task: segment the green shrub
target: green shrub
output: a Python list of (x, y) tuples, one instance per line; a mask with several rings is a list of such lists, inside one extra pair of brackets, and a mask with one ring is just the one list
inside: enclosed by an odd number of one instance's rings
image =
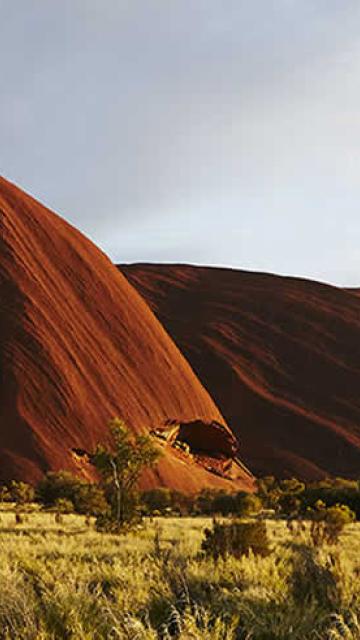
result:
[(267, 534), (266, 524), (262, 521), (247, 522), (245, 521), (234, 521), (230, 523), (221, 523), (214, 520), (212, 529), (205, 529), (205, 538), (203, 539), (201, 547), (205, 554), (217, 559), (220, 557), (224, 559), (229, 555), (239, 558), (244, 555), (249, 555), (250, 549), (254, 555), (267, 556), (271, 551)]

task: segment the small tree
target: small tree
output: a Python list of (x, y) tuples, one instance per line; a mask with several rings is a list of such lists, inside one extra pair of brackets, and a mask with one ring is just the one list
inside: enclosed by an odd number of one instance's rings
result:
[(100, 473), (107, 490), (110, 499), (112, 520), (122, 529), (126, 521), (131, 519), (131, 508), (134, 503), (133, 493), (140, 476), (144, 469), (154, 467), (160, 455), (158, 450), (154, 445), (150, 436), (144, 435), (132, 436), (124, 423), (120, 419), (116, 418), (109, 423), (114, 445), (112, 449), (99, 445), (91, 457), (91, 461)]

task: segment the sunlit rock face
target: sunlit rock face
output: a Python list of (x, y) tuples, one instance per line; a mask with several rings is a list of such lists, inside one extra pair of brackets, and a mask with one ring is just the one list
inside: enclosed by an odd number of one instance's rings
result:
[[(135, 433), (149, 431), (174, 416), (180, 421), (189, 422), (194, 420), (217, 421), (228, 431), (223, 417), (185, 359), (142, 298), (104, 254), (78, 231), (6, 180), (0, 178), (0, 210), (1, 214), (0, 267), (1, 306), (0, 325), (1, 357), (0, 473), (2, 481), (15, 478), (35, 483), (46, 470), (68, 469), (91, 478), (93, 469), (73, 455), (73, 449), (91, 450), (97, 443), (108, 439), (108, 421), (118, 415)], [(205, 486), (237, 486), (227, 480), (210, 473), (195, 462), (184, 462), (173, 448), (160, 445), (164, 448), (162, 460), (155, 472), (144, 474), (144, 486), (168, 485), (185, 491), (195, 491)], [(238, 486), (250, 486), (252, 478), (244, 473)]]
[(238, 440), (242, 460), (258, 475), (298, 476), (308, 480), (330, 475), (358, 477), (360, 465), (360, 298), (353, 292), (306, 280), (237, 270), (179, 265), (138, 265), (120, 266), (121, 271), (143, 296), (181, 350), (216, 403)]

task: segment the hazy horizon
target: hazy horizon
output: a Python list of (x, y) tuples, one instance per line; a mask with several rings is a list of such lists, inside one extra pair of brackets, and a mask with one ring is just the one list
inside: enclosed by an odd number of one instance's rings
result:
[(358, 213), (360, 156), (360, 4), (354, 0), (304, 0), (204, 1), (195, 4), (186, 0), (134, 0), (130, 3), (112, 0), (65, 0), (57, 5), (46, 0), (0, 0), (2, 89), (0, 107), (1, 173), (72, 223), (103, 249), (115, 263), (167, 262), (215, 265), (308, 278), (343, 286), (360, 286), (360, 218)]

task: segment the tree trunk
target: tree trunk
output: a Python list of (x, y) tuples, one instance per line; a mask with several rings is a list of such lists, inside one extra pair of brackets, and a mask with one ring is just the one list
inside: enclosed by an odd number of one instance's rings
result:
[(122, 525), (124, 521), (124, 504), (123, 506), (124, 499), (123, 492), (121, 484), (119, 480), (117, 468), (115, 462), (111, 461), (113, 472), (114, 482), (116, 489), (116, 519), (119, 524)]

